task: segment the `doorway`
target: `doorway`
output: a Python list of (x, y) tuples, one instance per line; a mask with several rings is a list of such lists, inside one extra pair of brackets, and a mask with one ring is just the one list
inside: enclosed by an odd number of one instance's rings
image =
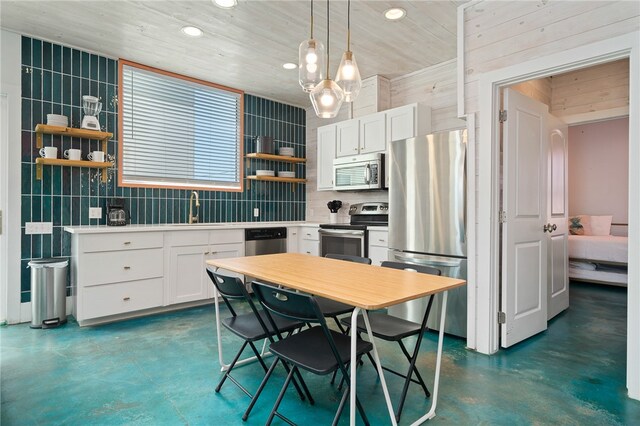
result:
[[(499, 172), (499, 127), (497, 123), (499, 104), (499, 89), (512, 84), (625, 58), (630, 58), (629, 129), (629, 139), (632, 143), (629, 152), (629, 217), (634, 218), (640, 217), (640, 170), (631, 166), (640, 162), (640, 147), (636, 142), (640, 136), (640, 92), (636, 89), (640, 83), (640, 43), (637, 32), (564, 51), (560, 54), (539, 58), (487, 73), (479, 79), (480, 112), (480, 134), (478, 148), (478, 193), (485, 195), (478, 200), (477, 282), (476, 301), (477, 299), (477, 349), (484, 353), (497, 352), (499, 343), (497, 314), (499, 295), (499, 224), (498, 220), (499, 196), (498, 176)], [(631, 398), (640, 399), (640, 264), (631, 262), (629, 266), (627, 355), (627, 387)], [(640, 225), (630, 219), (629, 230), (629, 259), (640, 259)]]

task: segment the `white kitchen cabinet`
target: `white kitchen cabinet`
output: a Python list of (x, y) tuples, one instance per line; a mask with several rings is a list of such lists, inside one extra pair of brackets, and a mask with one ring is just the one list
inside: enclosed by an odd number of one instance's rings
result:
[(300, 227), (288, 227), (287, 230), (287, 253), (298, 253), (299, 241)]
[(300, 230), (299, 248), (299, 252), (305, 254), (310, 254), (315, 256), (319, 256), (319, 235), (317, 227), (301, 227)]
[(164, 297), (163, 238), (162, 233), (122, 232), (117, 234), (101, 235), (77, 235), (72, 239), (71, 282), (73, 289), (73, 313), (80, 325), (86, 325), (98, 318), (162, 306)]
[(382, 262), (388, 260), (388, 230), (369, 230), (369, 242), (368, 251), (369, 257), (372, 261), (372, 265), (380, 266)]
[(359, 118), (345, 121), (336, 124), (336, 156), (340, 157), (358, 154), (359, 150), (360, 138), (359, 133), (360, 129), (359, 124)]
[(166, 261), (168, 265), (167, 283), (168, 293), (167, 304), (175, 304), (203, 300), (213, 297), (213, 291), (209, 276), (206, 272), (206, 261), (215, 258), (239, 257), (244, 255), (244, 231), (239, 229), (232, 229), (228, 230), (217, 230), (206, 232), (193, 231), (185, 232), (172, 232), (167, 235)]
[(386, 129), (386, 112), (380, 112), (366, 116), (359, 119), (360, 136), (359, 147), (359, 154), (363, 154), (379, 152), (385, 152), (387, 148)]
[(418, 103), (415, 103), (391, 109), (386, 111), (386, 138), (387, 142), (404, 139), (427, 134), (431, 132), (431, 108)]
[(331, 125), (318, 128), (317, 135), (317, 191), (329, 190), (333, 190), (333, 161), (336, 157), (336, 125)]

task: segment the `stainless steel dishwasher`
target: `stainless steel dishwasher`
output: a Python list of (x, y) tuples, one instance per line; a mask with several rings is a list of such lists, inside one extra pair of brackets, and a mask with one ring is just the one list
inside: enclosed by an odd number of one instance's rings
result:
[[(287, 249), (287, 229), (284, 227), (276, 227), (272, 228), (254, 228), (245, 230), (245, 256), (263, 255), (268, 254), (286, 253)], [(254, 280), (254, 277), (245, 276), (245, 282), (247, 285), (247, 289), (251, 291), (250, 286), (250, 282)]]

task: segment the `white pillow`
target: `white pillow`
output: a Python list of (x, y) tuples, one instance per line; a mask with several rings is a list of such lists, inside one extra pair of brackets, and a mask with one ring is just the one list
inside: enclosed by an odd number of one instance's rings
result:
[(590, 235), (597, 236), (606, 236), (610, 235), (612, 216), (608, 215), (609, 216), (590, 216)]

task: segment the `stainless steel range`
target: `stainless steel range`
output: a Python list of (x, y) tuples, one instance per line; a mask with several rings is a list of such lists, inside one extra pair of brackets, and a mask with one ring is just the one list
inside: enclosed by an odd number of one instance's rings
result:
[(324, 257), (327, 254), (344, 254), (364, 257), (368, 257), (368, 228), (379, 226), (388, 226), (388, 203), (384, 202), (370, 202), (366, 203), (351, 204), (349, 211), (350, 219), (350, 224), (322, 224), (319, 231), (320, 241), (320, 255)]

